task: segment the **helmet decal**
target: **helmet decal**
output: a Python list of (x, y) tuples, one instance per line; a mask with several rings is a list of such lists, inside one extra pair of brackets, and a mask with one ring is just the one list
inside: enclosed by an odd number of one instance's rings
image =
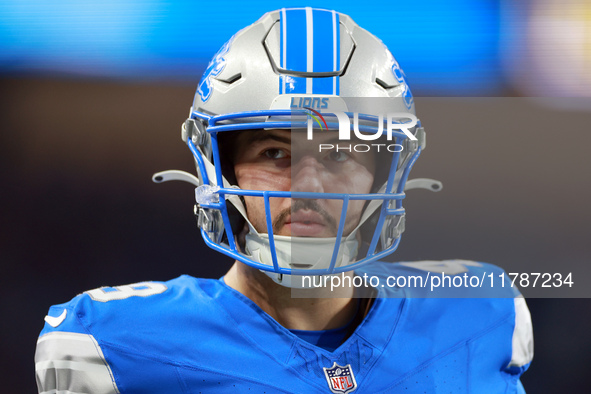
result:
[(211, 78), (216, 76), (220, 74), (223, 70), (226, 64), (224, 56), (230, 49), (230, 45), (233, 39), (233, 36), (229, 41), (224, 44), (221, 48), (215, 55), (208, 65), (199, 83), (198, 88), (198, 93), (200, 96), (202, 101), (205, 102), (210, 98), (212, 91), (212, 85)]
[(414, 100), (406, 79), (406, 76), (398, 64), (394, 59), (392, 67), (392, 71), (397, 80), (402, 84), (403, 90), (402, 96), (405, 104), (408, 109), (412, 107)]

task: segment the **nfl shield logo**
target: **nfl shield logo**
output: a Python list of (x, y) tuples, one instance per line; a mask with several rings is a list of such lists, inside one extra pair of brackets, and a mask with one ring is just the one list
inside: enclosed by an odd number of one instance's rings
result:
[(357, 389), (357, 384), (352, 370), (350, 364), (344, 366), (340, 366), (335, 361), (331, 368), (323, 368), (330, 389), (333, 393), (340, 394), (347, 394), (352, 392)]

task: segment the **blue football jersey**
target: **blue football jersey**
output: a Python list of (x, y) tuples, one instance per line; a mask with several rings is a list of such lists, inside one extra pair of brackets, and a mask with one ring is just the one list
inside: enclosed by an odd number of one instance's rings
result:
[[(51, 307), (38, 341), (35, 359), (39, 392), (49, 393), (267, 393), (523, 393), (519, 378), (529, 365), (532, 355), (531, 319), (523, 298), (513, 296), (512, 289), (498, 286), (497, 298), (460, 297), (458, 292), (430, 297), (419, 287), (380, 287), (370, 310), (354, 332), (337, 348), (331, 352), (303, 340), (279, 324), (249, 299), (220, 280), (194, 278), (186, 275), (167, 282), (144, 282), (125, 286), (105, 287), (83, 293), (67, 303)], [(385, 281), (388, 276), (410, 275), (426, 278), (440, 269), (457, 269), (453, 275), (491, 273), (502, 276), (503, 271), (495, 266), (481, 263), (420, 262), (416, 263), (372, 263), (357, 275), (373, 275)], [(470, 288), (464, 288), (464, 295), (470, 296)]]

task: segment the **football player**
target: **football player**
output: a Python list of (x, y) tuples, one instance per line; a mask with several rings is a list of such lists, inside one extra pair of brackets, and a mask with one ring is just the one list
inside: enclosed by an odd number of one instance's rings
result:
[(61, 305), (51, 307), (36, 347), (36, 376), (40, 393), (166, 393), (233, 392), (301, 393), (464, 392), (479, 393), (524, 392), (519, 378), (532, 360), (532, 327), (525, 302), (511, 286), (455, 286), (457, 279), (504, 278), (503, 270), (488, 264), (466, 261), (395, 263), (379, 261), (396, 250), (404, 227), (403, 191), (415, 188), (439, 190), (441, 183), (427, 179), (407, 180), (411, 167), (425, 147), (425, 131), (415, 114), (414, 101), (403, 71), (383, 43), (344, 14), (322, 9), (294, 8), (271, 12), (235, 35), (216, 53), (199, 83), (190, 114), (182, 128), (182, 137), (196, 160), (197, 176), (178, 171), (165, 171), (154, 175), (154, 181), (183, 180), (195, 184), (195, 214), (206, 245), (237, 260), (227, 274), (219, 280), (194, 278), (186, 275), (167, 282), (146, 282), (90, 290)]

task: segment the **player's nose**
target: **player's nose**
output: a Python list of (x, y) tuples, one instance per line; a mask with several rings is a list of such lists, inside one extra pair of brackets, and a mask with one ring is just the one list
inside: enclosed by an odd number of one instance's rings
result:
[(311, 156), (305, 156), (298, 160), (296, 165), (292, 167), (292, 178), (291, 187), (292, 191), (303, 192), (314, 192), (323, 193), (324, 191), (322, 180), (322, 167), (315, 157)]

